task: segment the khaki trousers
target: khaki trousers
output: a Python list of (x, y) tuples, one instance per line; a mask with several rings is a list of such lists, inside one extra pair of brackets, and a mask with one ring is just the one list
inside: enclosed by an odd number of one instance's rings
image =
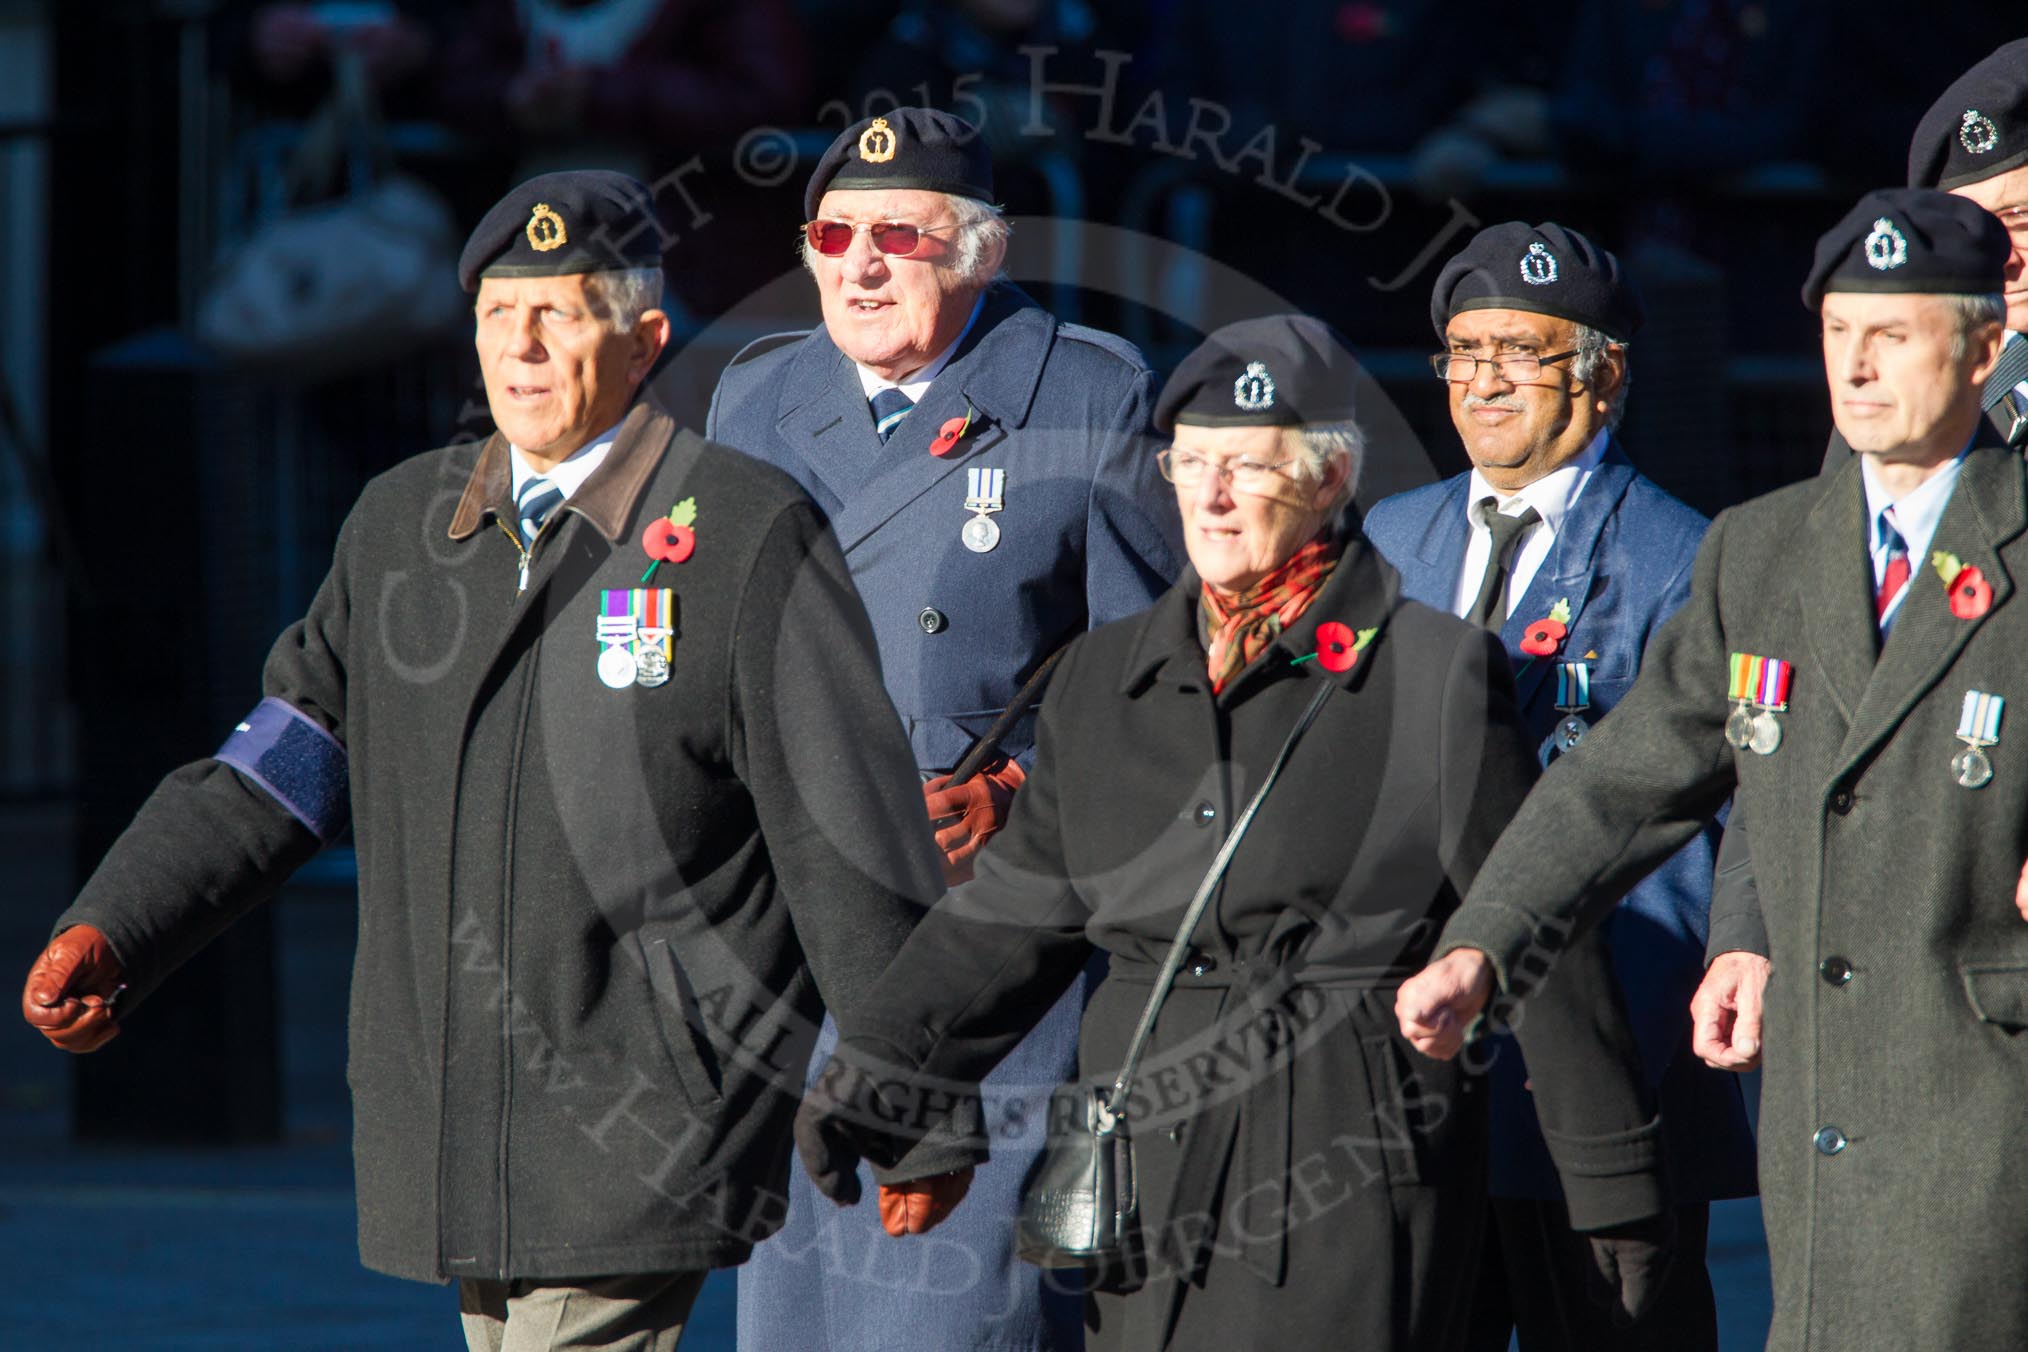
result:
[(674, 1352), (706, 1274), (699, 1272), (644, 1274), (567, 1281), (503, 1281), (464, 1279), (459, 1282), (461, 1318), (469, 1352)]

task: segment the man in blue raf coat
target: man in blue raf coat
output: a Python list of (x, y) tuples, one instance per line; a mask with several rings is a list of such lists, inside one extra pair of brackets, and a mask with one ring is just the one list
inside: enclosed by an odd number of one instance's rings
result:
[[(996, 282), (1009, 230), (992, 203), (992, 166), (982, 137), (958, 117), (906, 107), (847, 129), (821, 159), (806, 190), (804, 259), (818, 286), (823, 327), (759, 341), (733, 360), (713, 396), (709, 434), (790, 472), (825, 510), (873, 621), (888, 690), (907, 727), (952, 883), (968, 878), (973, 854), (1002, 824), (1032, 751), (1032, 713), (1003, 740), (1004, 757), (961, 787), (948, 786), (949, 773), (1046, 657), (1077, 633), (1146, 608), (1178, 571), (1179, 528), (1147, 438), (1153, 378), (1137, 350), (1114, 336), (1059, 323), (1010, 284)], [(964, 1196), (965, 1175), (882, 1189), (879, 1226), (868, 1210), (839, 1211), (793, 1174), (788, 1225), (741, 1273), (738, 1341), (751, 1352), (790, 1348), (864, 1352), (885, 1347), (1055, 1349), (1081, 1346), (1081, 1300), (1017, 1261), (1011, 1245), (1019, 1185), (1041, 1142), (1041, 1108), (1051, 1087), (1072, 1075), (1084, 983), (1079, 983), (985, 1084), (992, 1162), (980, 1168), (963, 1211), (934, 1235), (910, 1239)], [(828, 1022), (813, 1065), (821, 1065), (836, 1035)]]
[[(1641, 319), (1641, 301), (1613, 255), (1564, 226), (1510, 222), (1481, 231), (1439, 274), (1430, 315), (1445, 349), (1432, 364), (1448, 385), (1452, 418), (1474, 467), (1469, 473), (1384, 500), (1369, 514), (1367, 533), (1402, 573), (1405, 595), (1499, 630), (1514, 664), (1519, 697), (1546, 765), (1571, 748), (1632, 684), (1648, 636), (1688, 598), (1692, 563), (1707, 521), (1635, 471), (1614, 436), (1629, 385), (1628, 344)], [(1583, 1241), (1570, 1231), (1525, 1082), (1525, 1069), (1511, 1039), (1493, 1062), (1492, 1203), (1471, 1348), (1502, 1352), (1517, 1328), (1524, 1351), (1579, 1346), (1595, 1351), (1716, 1348), (1715, 1306), (1703, 1257), (1709, 1200), (1754, 1192), (1754, 1145), (1737, 1081), (1704, 1068), (1688, 1051), (1688, 999), (1701, 978), (1713, 861), (1708, 829), (1630, 895), (1605, 928), (1648, 1072), (1658, 1090), (1678, 1202), (1679, 1243), (1674, 1269), (1656, 1306), (1631, 1328), (1617, 1328), (1583, 1298)]]

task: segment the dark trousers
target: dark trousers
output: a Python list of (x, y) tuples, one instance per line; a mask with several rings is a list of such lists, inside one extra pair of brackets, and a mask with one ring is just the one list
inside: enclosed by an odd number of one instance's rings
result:
[(1465, 1352), (1507, 1352), (1510, 1333), (1517, 1333), (1521, 1352), (1717, 1352), (1715, 1300), (1705, 1260), (1709, 1215), (1708, 1202), (1678, 1207), (1678, 1250), (1659, 1299), (1638, 1323), (1627, 1329), (1614, 1328), (1609, 1312), (1587, 1295), (1588, 1242), (1571, 1228), (1562, 1202), (1519, 1199), (1490, 1199)]

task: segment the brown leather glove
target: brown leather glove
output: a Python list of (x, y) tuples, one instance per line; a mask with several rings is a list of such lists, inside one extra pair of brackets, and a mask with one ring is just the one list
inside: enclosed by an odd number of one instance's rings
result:
[(1584, 1232), (1591, 1251), (1592, 1264), (1586, 1280), (1592, 1300), (1610, 1310), (1614, 1327), (1625, 1329), (1639, 1321), (1659, 1297), (1674, 1258), (1677, 1236), (1677, 1219), (1672, 1210), (1656, 1216), (1603, 1230)]
[(946, 1219), (967, 1194), (974, 1170), (968, 1167), (949, 1173), (880, 1187), (878, 1203), (883, 1226), (888, 1234), (895, 1237), (925, 1233)]
[(89, 925), (68, 928), (52, 940), (32, 967), (24, 987), (22, 1005), (24, 1018), (59, 1048), (75, 1053), (92, 1052), (110, 1041), (119, 1031), (114, 1011), (119, 995), (124, 991), (122, 966), (102, 932)]
[(925, 803), (936, 833), (936, 843), (945, 855), (946, 885), (957, 886), (973, 876), (973, 859), (989, 838), (1004, 827), (1014, 793), (1025, 781), (1025, 773), (1017, 762), (1004, 759), (958, 786), (949, 787), (950, 776), (938, 776), (924, 783)]

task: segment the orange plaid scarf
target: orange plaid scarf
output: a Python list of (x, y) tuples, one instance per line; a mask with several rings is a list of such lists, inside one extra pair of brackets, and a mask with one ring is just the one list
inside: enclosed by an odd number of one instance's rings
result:
[(1200, 615), (1207, 637), (1208, 671), (1214, 693), (1218, 693), (1307, 608), (1336, 565), (1342, 549), (1328, 529), (1298, 551), (1244, 593), (1226, 596), (1203, 583), (1200, 594)]

